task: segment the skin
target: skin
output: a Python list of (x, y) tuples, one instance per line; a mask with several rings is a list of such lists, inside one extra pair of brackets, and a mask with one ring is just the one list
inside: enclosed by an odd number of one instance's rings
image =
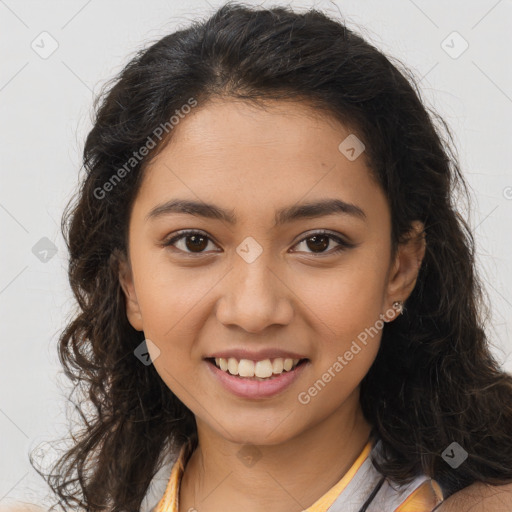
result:
[(10, 504), (6, 504), (4, 507), (0, 502), (0, 512), (45, 512), (47, 509), (36, 505), (24, 503), (20, 503)]
[(492, 486), (481, 482), (477, 482), (452, 495), (437, 508), (435, 512), (510, 512), (512, 509), (512, 483), (499, 486)]
[[(365, 446), (371, 429), (359, 406), (359, 385), (375, 358), (380, 342), (380, 332), (368, 341), (346, 366), (307, 404), (301, 404), (297, 398), (327, 371), (364, 329), (374, 325), (388, 311), (396, 300), (405, 301), (413, 290), (425, 248), (421, 222), (413, 223), (411, 241), (400, 246), (395, 258), (391, 257), (391, 223), (389, 206), (383, 192), (370, 176), (364, 154), (351, 162), (337, 148), (352, 130), (298, 102), (271, 102), (262, 108), (231, 100), (215, 100), (195, 109), (174, 128), (172, 140), (148, 167), (130, 216), (128, 259), (121, 263), (119, 278), (126, 297), (126, 311), (130, 323), (161, 350), (152, 363), (165, 383), (196, 416), (199, 444), (186, 467), (180, 491), (180, 512), (194, 507), (199, 511), (300, 511), (310, 506), (342, 477)], [(222, 387), (211, 374), (203, 357), (210, 353), (233, 347), (254, 349), (277, 347), (305, 355), (311, 361), (298, 380), (278, 396), (257, 400), (236, 397)], [(274, 228), (274, 214), (281, 207), (333, 197), (356, 205), (364, 211), (366, 218), (336, 214), (299, 220)], [(204, 201), (235, 212), (237, 224), (184, 214), (170, 214), (149, 220), (145, 217), (154, 207), (176, 198)], [(197, 229), (209, 237), (202, 253), (194, 253), (184, 238), (173, 247), (162, 247), (164, 241), (181, 229)], [(339, 244), (333, 239), (323, 252), (304, 240), (323, 228), (356, 245), (333, 254)], [(262, 247), (262, 254), (249, 264), (235, 250), (250, 235)], [(248, 443), (262, 456), (248, 468), (236, 454)]]

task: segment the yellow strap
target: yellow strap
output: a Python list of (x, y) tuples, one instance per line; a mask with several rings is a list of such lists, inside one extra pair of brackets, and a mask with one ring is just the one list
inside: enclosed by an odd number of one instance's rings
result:
[[(407, 498), (394, 512), (419, 512), (430, 511), (443, 500), (443, 493), (438, 483), (432, 479), (424, 482), (410, 494)], [(164, 495), (153, 512), (178, 512), (179, 488), (185, 465), (190, 448), (190, 444), (184, 444), (181, 449), (178, 457), (172, 468), (170, 477)], [(368, 456), (372, 448), (372, 441), (370, 440), (347, 472), (335, 485), (303, 512), (326, 512), (347, 486)]]
[(434, 507), (443, 501), (443, 493), (438, 483), (434, 480), (427, 480), (414, 490), (402, 504), (397, 508), (395, 512), (425, 512), (433, 510)]
[(179, 455), (172, 468), (171, 473), (164, 495), (154, 510), (154, 512), (178, 512), (178, 503), (180, 482), (184, 472), (184, 466), (186, 462), (186, 457), (190, 448), (189, 443), (185, 443), (181, 448)]
[(325, 512), (333, 504), (337, 497), (341, 494), (365, 460), (368, 456), (372, 448), (372, 441), (370, 440), (365, 446), (360, 454), (348, 471), (345, 474), (333, 487), (308, 508), (307, 508), (305, 512)]

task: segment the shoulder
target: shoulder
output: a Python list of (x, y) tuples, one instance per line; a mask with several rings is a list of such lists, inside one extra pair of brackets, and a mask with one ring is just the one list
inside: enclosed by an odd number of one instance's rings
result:
[(46, 512), (47, 509), (41, 507), (37, 505), (28, 503), (20, 502), (16, 502), (14, 503), (3, 503), (5, 504), (0, 503), (0, 512)]
[(496, 486), (477, 482), (452, 495), (442, 503), (440, 507), (435, 509), (438, 512), (510, 512), (512, 509), (512, 483)]

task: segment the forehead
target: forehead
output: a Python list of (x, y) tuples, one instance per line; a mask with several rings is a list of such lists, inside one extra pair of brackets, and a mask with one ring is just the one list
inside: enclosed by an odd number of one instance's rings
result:
[(269, 102), (262, 106), (256, 106), (242, 101), (216, 100), (199, 106), (182, 118), (174, 128), (169, 142), (147, 168), (138, 198), (148, 209), (163, 201), (176, 197), (208, 201), (239, 210), (244, 207), (260, 210), (269, 204), (280, 205), (326, 197), (338, 197), (348, 202), (387, 207), (380, 188), (371, 177), (364, 152), (354, 159), (347, 158), (347, 154), (340, 150), (340, 144), (356, 136), (349, 128), (303, 102)]
[(205, 105), (198, 107), (180, 121), (173, 131), (171, 140), (166, 149), (175, 153), (187, 153), (192, 158), (213, 158), (220, 155), (240, 160), (246, 164), (250, 163), (250, 159), (256, 159), (264, 150), (264, 157), (273, 156), (279, 160), (287, 159), (296, 161), (306, 157), (308, 161), (312, 159), (326, 161), (333, 151), (338, 152), (338, 144), (350, 134), (351, 130), (338, 122), (324, 111), (319, 111), (306, 102), (292, 101), (267, 101), (258, 105), (238, 100), (216, 99), (208, 101)]

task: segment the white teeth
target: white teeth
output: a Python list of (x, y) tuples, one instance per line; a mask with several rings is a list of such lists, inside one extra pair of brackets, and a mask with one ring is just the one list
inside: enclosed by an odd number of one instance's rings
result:
[(278, 358), (273, 361), (273, 373), (279, 374), (283, 372), (284, 367), (283, 362), (283, 358)]
[(254, 374), (256, 377), (263, 378), (267, 378), (272, 376), (273, 372), (273, 366), (270, 360), (266, 358), (266, 360), (256, 362), (254, 369)]
[(233, 375), (237, 375), (238, 373), (238, 361), (234, 358), (229, 358), (228, 361), (228, 371)]
[(280, 374), (284, 371), (289, 371), (296, 366), (300, 359), (282, 358), (277, 358), (272, 361), (268, 359), (256, 361), (245, 359), (238, 360), (232, 357), (228, 359), (222, 358), (215, 358), (215, 363), (221, 370), (226, 371), (233, 375), (238, 375), (241, 377), (255, 377), (263, 379), (272, 377), (272, 375)]
[(254, 375), (254, 369), (255, 365), (253, 361), (251, 360), (243, 359), (239, 361), (238, 368), (238, 375), (242, 377), (253, 377)]

